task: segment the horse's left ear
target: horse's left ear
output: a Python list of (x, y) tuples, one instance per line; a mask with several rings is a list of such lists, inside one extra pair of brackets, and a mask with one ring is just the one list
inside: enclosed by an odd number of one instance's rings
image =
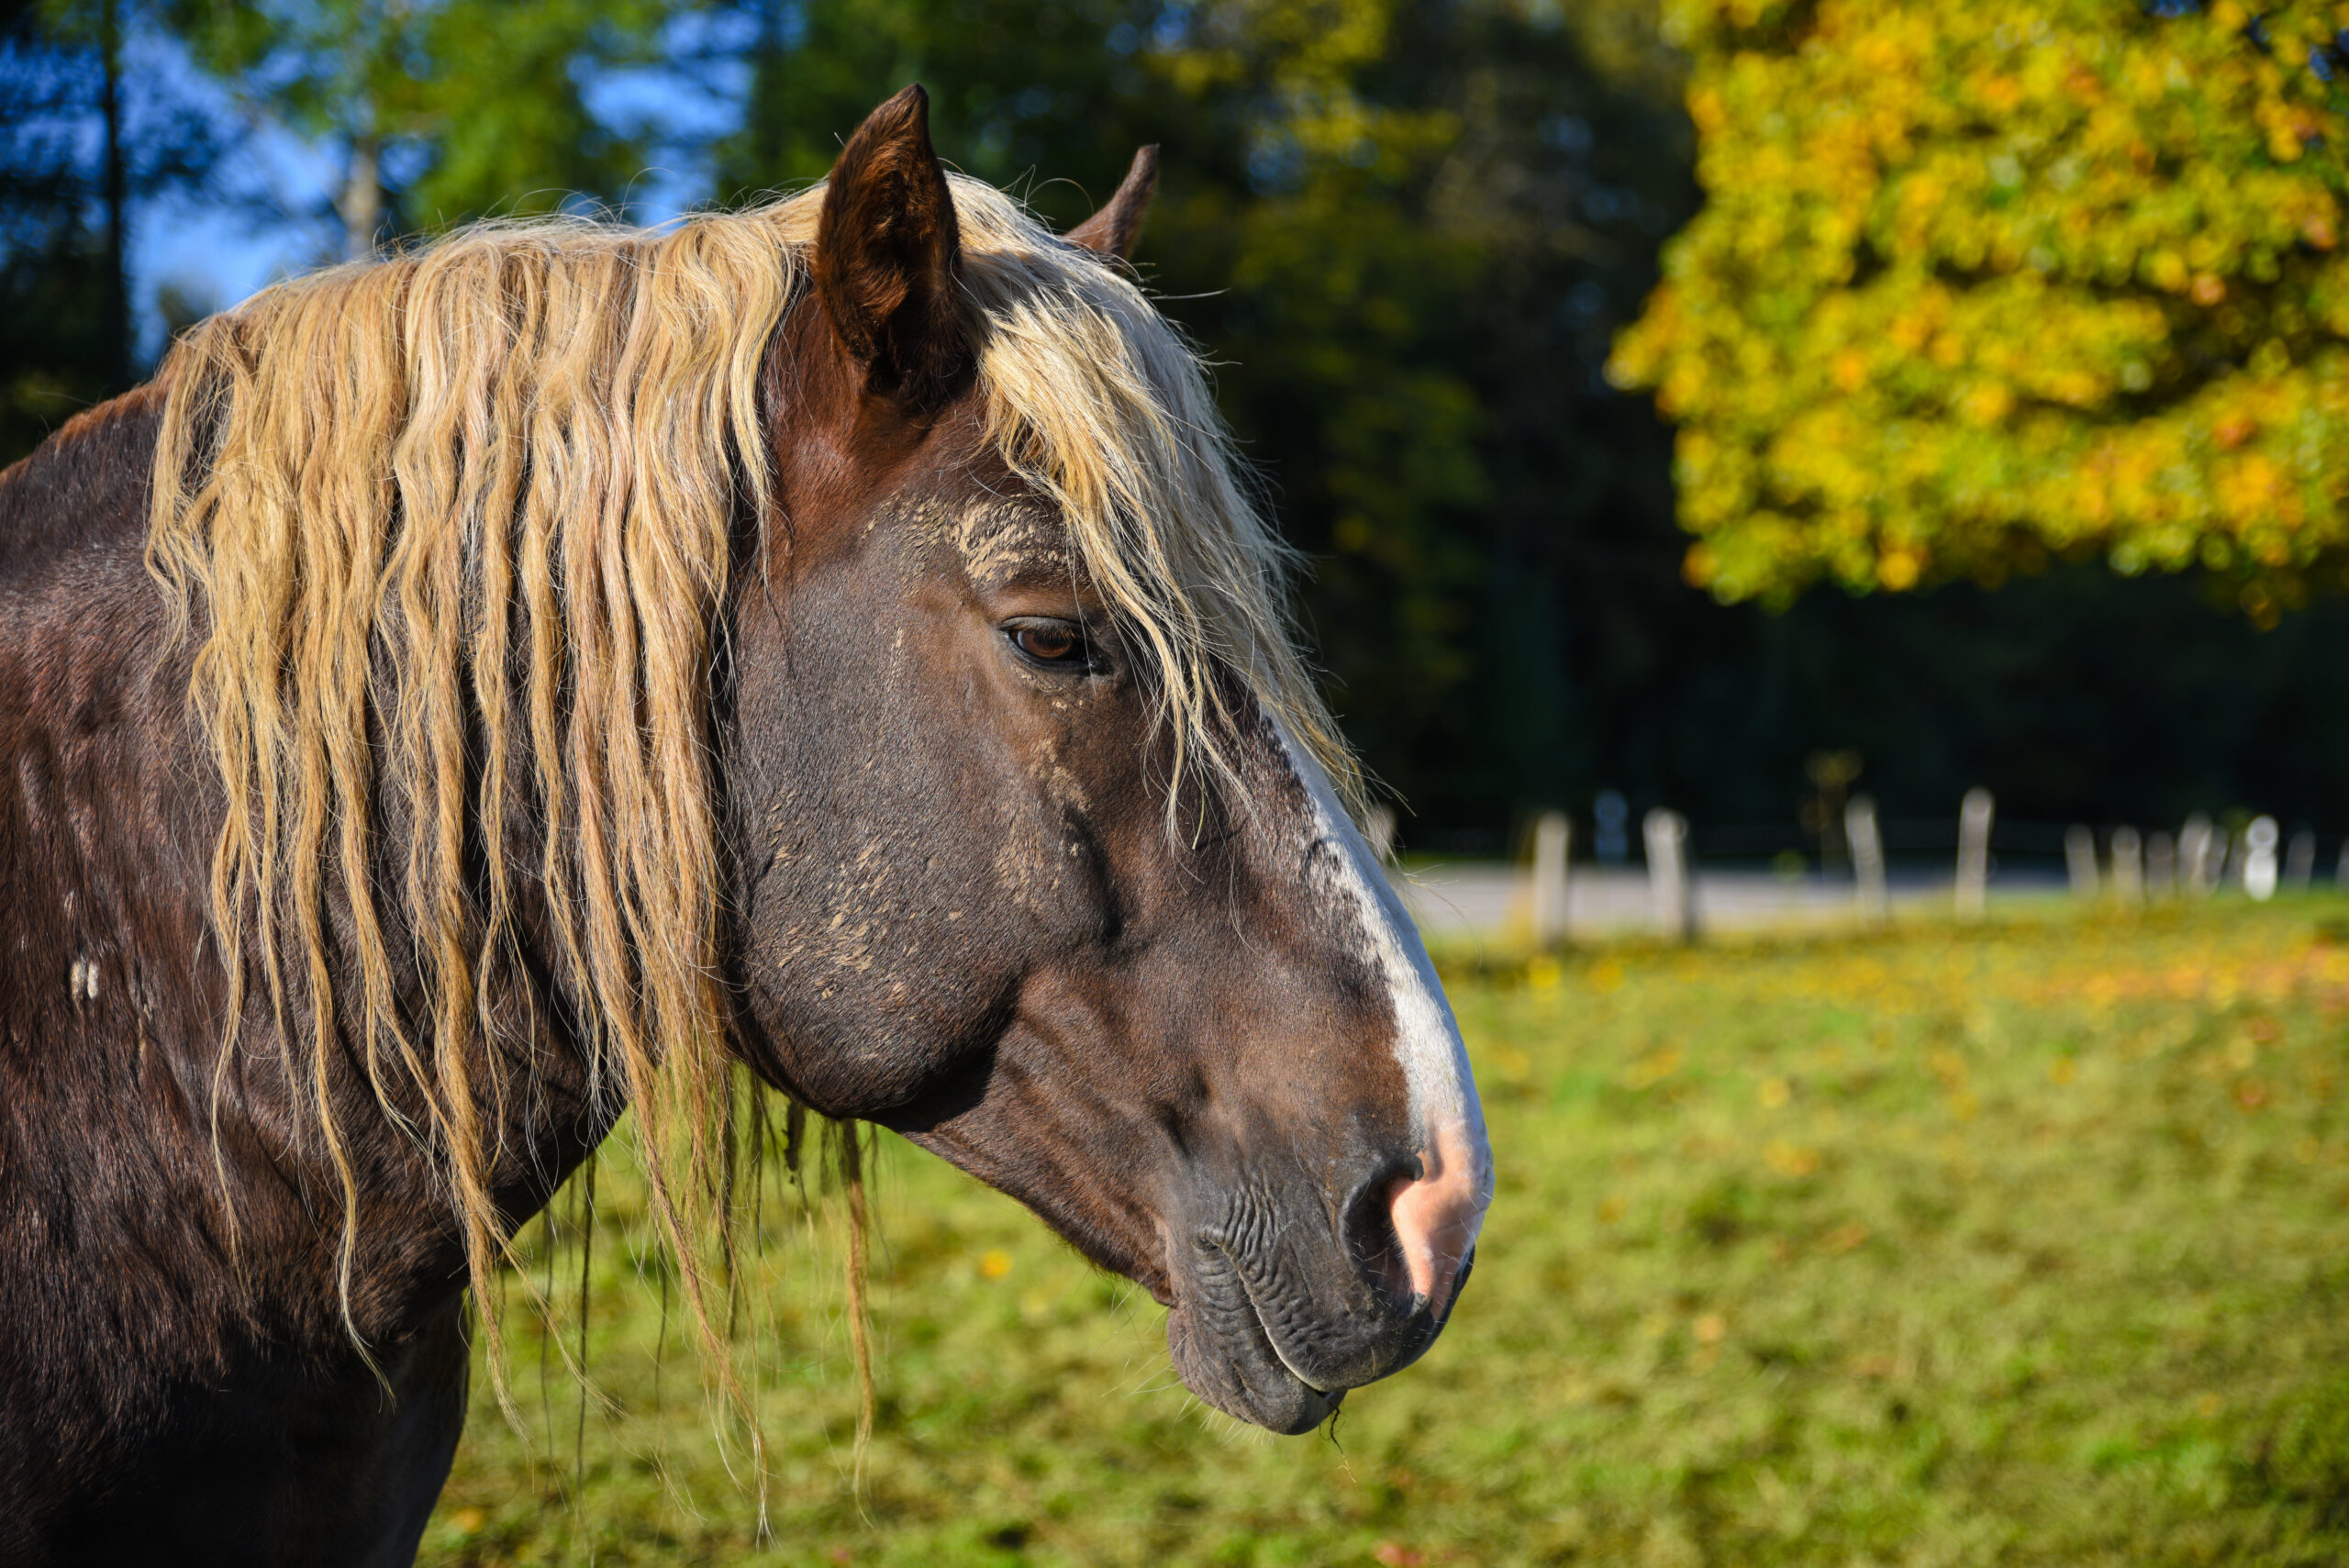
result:
[(952, 195), (927, 130), (927, 93), (912, 84), (875, 109), (847, 142), (829, 176), (816, 243), (815, 282), (829, 317), (848, 350), (867, 368), (870, 388), (913, 408), (934, 408), (951, 395), (971, 363), (971, 351), (961, 323), (959, 229)]
[(1130, 261), (1149, 210), (1157, 180), (1159, 148), (1152, 144), (1140, 148), (1120, 186), (1101, 208), (1065, 235), (1069, 241), (1107, 256)]

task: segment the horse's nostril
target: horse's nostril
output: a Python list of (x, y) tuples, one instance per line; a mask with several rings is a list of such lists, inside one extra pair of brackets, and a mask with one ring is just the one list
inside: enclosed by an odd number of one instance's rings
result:
[(1386, 1167), (1358, 1187), (1345, 1213), (1345, 1241), (1356, 1269), (1379, 1287), (1391, 1306), (1399, 1312), (1411, 1311), (1416, 1298), (1406, 1245), (1395, 1228), (1396, 1199), (1419, 1178), (1419, 1162), (1414, 1159)]
[(1390, 1188), (1389, 1224), (1407, 1273), (1411, 1298), (1429, 1305), (1439, 1318), (1447, 1317), (1464, 1268), (1474, 1249), (1489, 1191), (1488, 1167), (1470, 1151), (1448, 1146), (1441, 1134), (1422, 1156), (1416, 1177)]

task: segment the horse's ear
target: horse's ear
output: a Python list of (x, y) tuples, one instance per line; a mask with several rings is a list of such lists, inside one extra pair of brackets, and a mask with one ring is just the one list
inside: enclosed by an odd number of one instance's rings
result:
[(1130, 261), (1149, 210), (1157, 180), (1159, 148), (1153, 144), (1139, 149), (1120, 186), (1102, 207), (1066, 234), (1068, 240), (1107, 256)]
[(960, 320), (959, 233), (951, 192), (929, 136), (927, 94), (911, 84), (874, 110), (847, 142), (829, 177), (816, 244), (814, 281), (831, 321), (851, 353), (867, 368), (872, 389), (918, 408), (932, 408), (947, 399), (968, 370), (972, 355)]

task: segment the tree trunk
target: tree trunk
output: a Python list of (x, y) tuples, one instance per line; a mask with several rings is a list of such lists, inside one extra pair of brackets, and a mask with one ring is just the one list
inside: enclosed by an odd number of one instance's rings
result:
[(131, 383), (131, 339), (126, 253), (127, 185), (120, 98), (120, 58), (119, 0), (105, 0), (101, 12), (102, 111), (104, 125), (103, 198), (106, 218), (106, 270), (101, 329), (106, 374), (111, 390)]
[(352, 140), (345, 186), (337, 205), (345, 227), (346, 258), (353, 261), (370, 259), (375, 252), (376, 239), (381, 221), (382, 203), (378, 147), (373, 136), (359, 136)]

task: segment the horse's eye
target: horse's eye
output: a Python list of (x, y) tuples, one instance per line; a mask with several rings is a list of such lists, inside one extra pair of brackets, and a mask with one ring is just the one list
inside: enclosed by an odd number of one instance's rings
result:
[(1008, 635), (1019, 651), (1033, 662), (1050, 666), (1079, 666), (1089, 662), (1089, 651), (1079, 629), (1063, 622), (1027, 623), (1008, 628)]

